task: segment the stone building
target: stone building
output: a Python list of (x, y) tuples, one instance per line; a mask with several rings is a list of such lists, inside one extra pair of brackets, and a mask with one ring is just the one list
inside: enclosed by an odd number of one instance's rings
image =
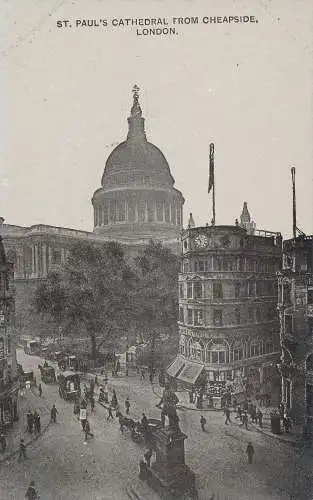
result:
[(282, 379), (282, 400), (298, 424), (304, 426), (307, 422), (312, 431), (313, 415), (313, 236), (302, 235), (296, 238), (284, 241), (283, 248), (283, 268), (278, 274), (279, 297), (278, 304), (281, 332), (281, 361), (278, 366)]
[(18, 418), (17, 401), (17, 395), (19, 386), (16, 357), (15, 340), (15, 308), (13, 278), (13, 265), (7, 262), (2, 240), (0, 235), (0, 425), (2, 428), (10, 424)]
[[(242, 228), (236, 220), (236, 226), (221, 226), (189, 227), (182, 233), (181, 268), (179, 279), (179, 355), (169, 369), (169, 374), (188, 386), (192, 386), (200, 375), (206, 377), (208, 391), (218, 396), (231, 385), (233, 392), (255, 395), (274, 401), (279, 401), (279, 384), (275, 364), (279, 358), (279, 327), (277, 304), (276, 272), (280, 269), (282, 239), (280, 234), (266, 231), (257, 231), (250, 220), (241, 220)], [(242, 215), (247, 219), (248, 211), (245, 203)]]
[(82, 231), (75, 229), (38, 224), (27, 227), (5, 224), (4, 219), (0, 217), (0, 230), (9, 261), (14, 263), (14, 271), (16, 287), (16, 303), (19, 314), (18, 323), (23, 333), (31, 333), (31, 325), (29, 321), (29, 301), (39, 281), (45, 278), (48, 272), (57, 270), (65, 262), (68, 251), (74, 242), (87, 241), (97, 245), (112, 239), (121, 243), (130, 257), (136, 255), (140, 249), (152, 239), (161, 241), (175, 252), (179, 252), (179, 238), (183, 223), (183, 209), (184, 199), (180, 191), (174, 188), (174, 182), (167, 160), (159, 148), (147, 141), (141, 107), (139, 103), (138, 86), (133, 88), (133, 103), (128, 121), (128, 132), (127, 139), (116, 147), (108, 157), (103, 174), (100, 188), (96, 190), (92, 198), (94, 217), (94, 227), (92, 232)]

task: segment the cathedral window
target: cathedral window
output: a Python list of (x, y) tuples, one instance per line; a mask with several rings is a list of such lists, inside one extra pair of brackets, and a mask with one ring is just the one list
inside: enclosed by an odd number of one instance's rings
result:
[(103, 207), (101, 207), (102, 220), (102, 224), (100, 225), (107, 225), (109, 221), (108, 207), (108, 203), (105, 203)]
[(118, 221), (125, 221), (126, 217), (126, 204), (125, 200), (120, 200), (117, 205), (118, 213)]
[(166, 222), (170, 222), (170, 205), (167, 201), (167, 203), (165, 203), (165, 220)]
[(184, 296), (184, 285), (182, 282), (179, 286), (179, 294), (180, 298), (182, 298), (183, 300)]
[(139, 203), (139, 222), (145, 222), (146, 218), (146, 201), (144, 200), (140, 200)]
[(128, 203), (128, 221), (131, 222), (135, 222), (136, 218), (136, 201), (132, 199)]
[(110, 222), (116, 222), (117, 214), (117, 205), (116, 200), (110, 200), (110, 212), (109, 214)]
[(193, 298), (193, 294), (192, 292), (193, 286), (191, 282), (188, 282), (187, 285), (187, 299), (189, 299)]
[(240, 296), (240, 292), (241, 286), (240, 282), (236, 282), (234, 286), (235, 290), (235, 298), (241, 297)]
[(177, 204), (173, 203), (171, 205), (171, 221), (175, 226), (176, 224), (176, 205)]
[(163, 220), (163, 209), (164, 201), (162, 200), (156, 200), (156, 213), (157, 221), (162, 222)]
[(150, 200), (148, 203), (148, 211), (147, 209), (148, 215), (147, 213), (148, 217), (148, 222), (153, 222), (154, 220), (154, 206), (152, 202)]

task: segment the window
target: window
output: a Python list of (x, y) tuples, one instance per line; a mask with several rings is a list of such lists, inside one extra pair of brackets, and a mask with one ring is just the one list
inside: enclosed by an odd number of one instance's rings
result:
[(218, 309), (215, 309), (213, 312), (213, 324), (216, 326), (222, 326), (222, 310)]
[(184, 285), (181, 283), (179, 286), (179, 294), (180, 298), (184, 298)]
[(250, 323), (254, 323), (255, 319), (254, 314), (254, 308), (250, 307), (248, 309), (248, 319)]
[(228, 362), (228, 358), (227, 351), (226, 347), (222, 344), (212, 344), (208, 352), (209, 360), (210, 363), (221, 364)]
[(104, 207), (100, 207), (100, 214), (102, 214), (102, 223), (103, 225), (107, 225), (109, 221), (108, 212), (108, 203), (106, 203), (102, 206)]
[(156, 200), (156, 211), (157, 221), (163, 221), (163, 204), (164, 204), (163, 200)]
[(199, 260), (197, 261), (196, 262), (196, 268), (195, 270), (200, 272), (204, 272), (208, 271), (208, 262), (205, 260)]
[(202, 283), (196, 282), (194, 284), (194, 298), (202, 298), (203, 296), (203, 287)]
[(110, 221), (112, 222), (116, 222), (117, 214), (117, 204), (116, 200), (110, 200)]
[(145, 222), (146, 218), (146, 201), (144, 200), (140, 200), (139, 203), (138, 212), (139, 222)]
[(218, 281), (213, 281), (213, 298), (215, 299), (219, 298), (223, 298), (223, 293), (222, 282)]
[(181, 225), (181, 209), (180, 205), (177, 205), (176, 207), (177, 213), (176, 215), (177, 225)]
[(257, 308), (256, 311), (256, 322), (259, 323), (262, 321), (262, 313), (260, 308)]
[(196, 309), (195, 311), (194, 309), (194, 324), (198, 326), (203, 325), (203, 311), (201, 310)]
[(243, 359), (243, 349), (241, 348), (237, 348), (233, 350), (233, 359), (234, 361), (238, 361)]
[(179, 322), (184, 323), (184, 309), (183, 307), (179, 307)]
[(218, 257), (214, 257), (214, 270), (222, 271), (222, 267), (223, 263), (222, 258)]
[(52, 263), (55, 264), (61, 264), (61, 251), (56, 249), (53, 249), (52, 254)]
[(255, 283), (251, 281), (248, 281), (248, 296), (251, 297), (255, 295)]
[(191, 309), (187, 309), (187, 323), (189, 324), (193, 324), (193, 310)]
[(258, 343), (252, 343), (250, 347), (250, 356), (253, 357), (261, 355), (261, 345)]
[(241, 322), (241, 315), (240, 308), (236, 308), (235, 311), (235, 320), (236, 324), (240, 324)]
[(189, 272), (190, 266), (189, 268), (189, 263), (188, 261), (184, 261), (183, 266), (183, 272), (185, 273)]
[(244, 261), (241, 257), (239, 260), (238, 258), (238, 270), (240, 271), (244, 271)]
[(188, 282), (187, 285), (187, 299), (191, 299), (193, 297), (192, 290), (192, 285), (193, 287), (192, 283)]
[(307, 304), (313, 304), (313, 289), (308, 289), (307, 296)]
[(149, 223), (154, 221), (154, 205), (150, 200), (147, 204), (147, 213)]
[(274, 345), (273, 342), (269, 341), (268, 340), (265, 344), (265, 353), (271, 353), (275, 351)]
[(236, 282), (234, 286), (235, 290), (235, 296), (236, 298), (240, 297), (241, 284), (238, 282)]
[(285, 315), (285, 333), (288, 334), (292, 334), (293, 332), (293, 320), (292, 316), (288, 315)]
[(118, 211), (118, 221), (125, 221), (126, 217), (126, 204), (125, 200), (120, 200), (117, 205)]
[(165, 203), (165, 220), (166, 222), (170, 222), (170, 207), (169, 203)]

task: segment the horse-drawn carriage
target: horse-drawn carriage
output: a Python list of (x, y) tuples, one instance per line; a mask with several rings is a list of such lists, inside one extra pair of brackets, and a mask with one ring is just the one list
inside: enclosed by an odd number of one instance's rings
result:
[(117, 415), (119, 419), (120, 428), (122, 433), (125, 431), (130, 431), (130, 435), (132, 440), (138, 443), (144, 443), (150, 447), (154, 448), (155, 440), (154, 431), (162, 426), (162, 421), (155, 419), (148, 419), (139, 421), (135, 421), (131, 418), (124, 416), (118, 412)]
[(59, 375), (58, 379), (59, 383), (59, 395), (64, 399), (70, 401), (74, 401), (78, 399), (80, 395), (80, 378), (78, 374), (74, 372), (70, 371), (65, 371)]
[(41, 375), (41, 379), (43, 383), (48, 384), (54, 384), (56, 381), (55, 369), (51, 366), (49, 366), (46, 362), (42, 365), (38, 365)]

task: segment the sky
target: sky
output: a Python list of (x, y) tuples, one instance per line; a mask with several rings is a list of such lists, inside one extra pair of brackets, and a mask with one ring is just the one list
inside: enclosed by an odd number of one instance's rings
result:
[[(91, 197), (100, 184), (106, 160), (113, 147), (127, 137), (127, 122), (132, 102), (131, 89), (135, 83), (140, 87), (140, 102), (146, 122), (147, 139), (161, 149), (169, 163), (176, 187), (185, 196), (184, 219), (185, 226), (191, 211), (197, 225), (203, 225), (212, 219), (212, 201), (207, 192), (209, 143), (215, 143), (216, 224), (232, 224), (241, 212), (243, 201), (247, 201), (251, 215), (260, 229), (279, 231), (287, 238), (292, 232), (291, 167), (296, 166), (297, 224), (306, 234), (313, 234), (312, 93), (313, 83), (312, 59), (313, 2), (309, 0), (198, 1), (194, 0), (91, 0), (87, 2), (64, 0), (2, 0), (0, 35), (0, 213), (8, 224), (29, 225), (40, 223), (93, 231), (93, 219)], [(112, 27), (112, 19), (131, 18), (163, 18), (178, 32), (173, 35), (137, 35), (136, 27)], [(259, 23), (207, 24), (202, 22), (204, 16), (236, 16), (255, 16)], [(107, 26), (76, 27), (76, 20), (107, 20)], [(198, 17), (198, 24), (172, 25), (172, 17)], [(59, 20), (69, 20), (72, 28), (57, 28)]]

